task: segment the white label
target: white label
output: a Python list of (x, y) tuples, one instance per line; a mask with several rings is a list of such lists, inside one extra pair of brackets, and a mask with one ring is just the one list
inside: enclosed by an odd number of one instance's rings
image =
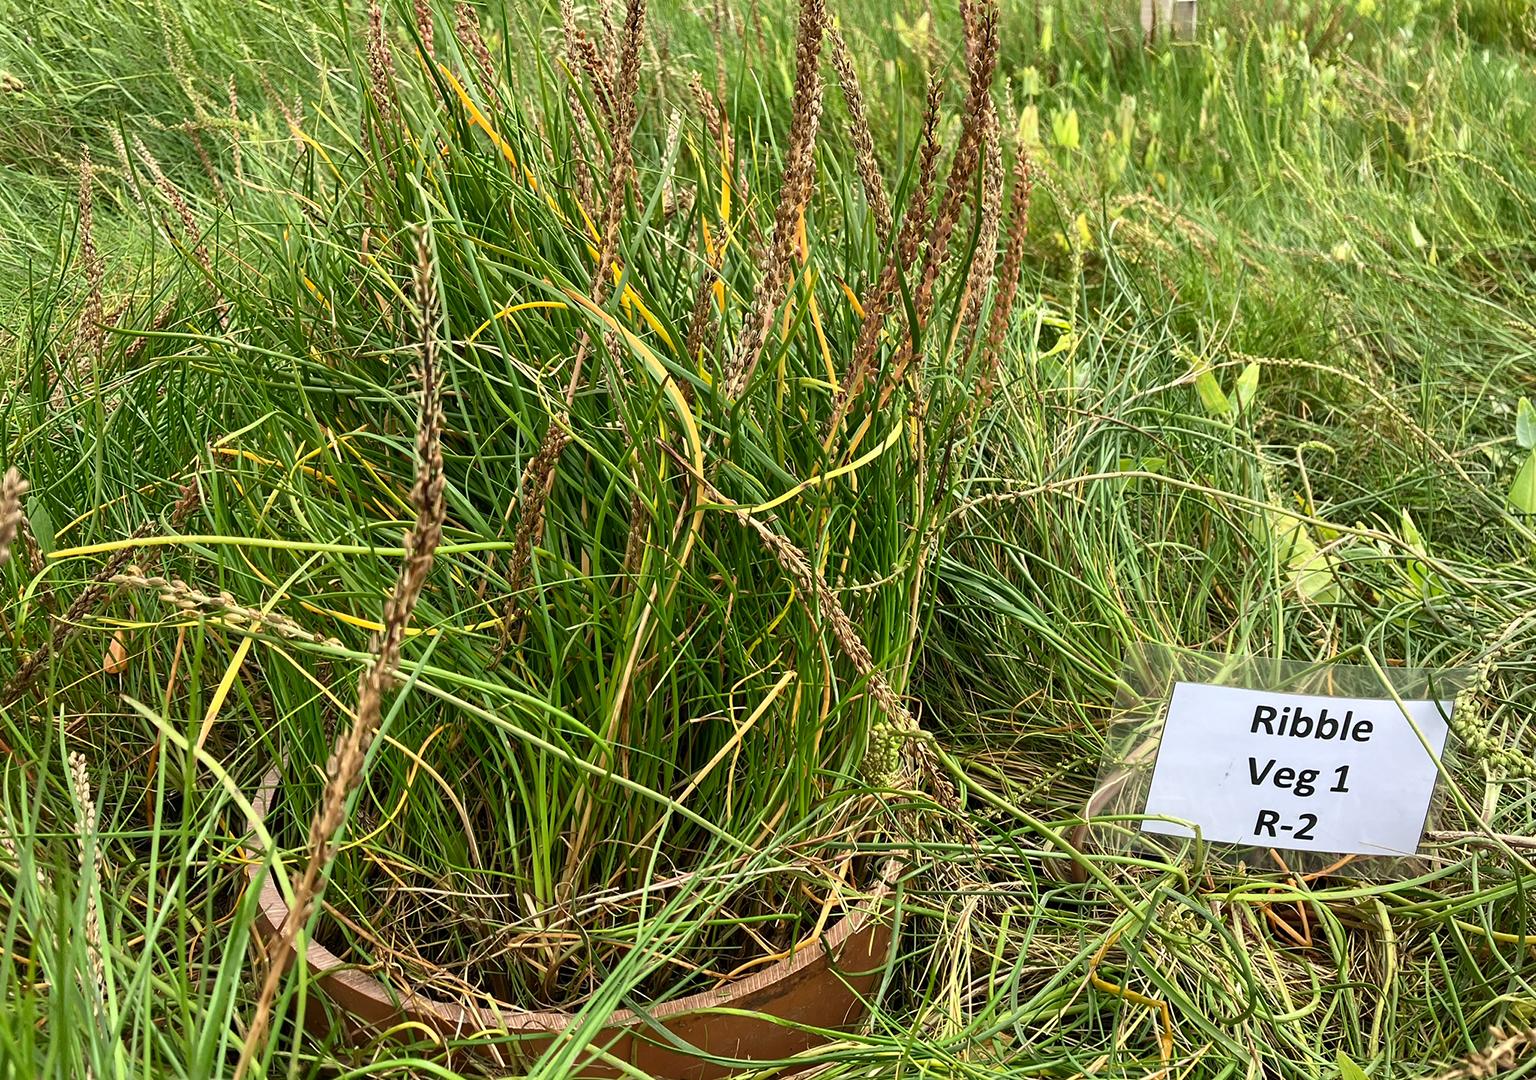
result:
[[(1281, 693), (1179, 681), (1171, 697), (1146, 806), (1146, 815), (1181, 819), (1197, 825), (1204, 840), (1282, 849), (1369, 855), (1408, 855), (1417, 850), (1437, 775), (1435, 760), (1443, 750), (1452, 703), (1424, 700), (1396, 701)], [(1143, 831), (1174, 836), (1194, 836), (1192, 829), (1171, 822), (1147, 820)]]

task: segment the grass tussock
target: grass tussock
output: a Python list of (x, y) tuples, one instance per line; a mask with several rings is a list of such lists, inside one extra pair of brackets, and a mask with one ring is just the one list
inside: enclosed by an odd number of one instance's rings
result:
[[(46, 5), (1, 22), (0, 354), (7, 370), (0, 568), (0, 1060), (22, 1076), (411, 1075), (478, 1066), (421, 1037), (357, 1047), (294, 1022), (318, 991), (303, 972), (252, 948), (248, 859), (269, 864), (294, 900), (283, 943), (317, 939), (399, 992), (579, 1011), (586, 1023), (530, 1071), (566, 1076), (609, 1011), (732, 983), (815, 940), (897, 856), (904, 929), (866, 1027), (806, 1056), (825, 1075), (1490, 1076), (1523, 1068), (1534, 1001), (1529, 933), (1536, 477), (1535, 75), (1529, 3), (1237, 3), (1204, 13), (1196, 41), (1146, 48), (1129, 5), (962, 3), (946, 6), (564, 4), (526, 10), (421, 1), (267, 8), (108, 0), (86, 12)], [(1125, 659), (1146, 645), (1391, 667), (1467, 667), (1448, 810), (1406, 881), (1236, 863), (1190, 845), (1167, 859), (1107, 853), (1081, 828)], [(273, 769), (281, 787), (260, 823), (250, 799)], [(496, 1034), (464, 1032), (453, 1049), (497, 1043)]]

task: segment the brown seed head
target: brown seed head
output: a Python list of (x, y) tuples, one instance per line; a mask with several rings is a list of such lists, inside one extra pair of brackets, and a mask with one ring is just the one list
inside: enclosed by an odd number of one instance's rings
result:
[(231, 75), (228, 81), (228, 89), (231, 150), (231, 158), (236, 185), (243, 184), (243, 166), (240, 133), (239, 104), (235, 77)]
[(631, 137), (637, 114), (637, 96), (640, 64), (640, 54), (643, 41), (646, 10), (645, 0), (629, 0), (622, 32), (616, 91), (616, 116), (619, 130), (630, 132)]
[(216, 616), (231, 626), (257, 628), (294, 640), (321, 643), (340, 644), (336, 640), (306, 630), (291, 618), (277, 611), (264, 612), (242, 605), (229, 593), (209, 594), (180, 579), (147, 574), (137, 566), (130, 565), (110, 579), (113, 583), (156, 594), (161, 601), (191, 616)]
[(415, 19), (424, 55), (430, 61), (435, 61), (435, 45), (433, 12), (430, 0), (414, 0)]
[(892, 217), (884, 179), (876, 155), (872, 133), (862, 92), (848, 47), (840, 29), (834, 25), (829, 32), (832, 47), (831, 56), (849, 115), (849, 134), (855, 153), (855, 162), (871, 213), (874, 217), (878, 242), (882, 247), (891, 233)]
[(194, 122), (188, 122), (181, 126), (192, 142), (201, 167), (212, 188), (220, 200), (227, 202), (228, 198), (222, 179), (204, 142), (200, 131)]
[(99, 359), (103, 340), (103, 267), (94, 240), (93, 194), (94, 172), (88, 148), (82, 148), (79, 183), (79, 221), (81, 262), (86, 276), (88, 294), (82, 318), (82, 333), (84, 342), (91, 353)]
[(721, 136), (721, 110), (711, 92), (705, 88), (696, 73), (689, 77), (689, 87), (700, 115), (712, 140), (718, 141)]
[(81, 885), (85, 892), (83, 927), (91, 983), (85, 989), (94, 1011), (104, 1010), (107, 998), (103, 955), (101, 947), (102, 937), (99, 900), (102, 862), (97, 826), (97, 815), (87, 761), (81, 753), (72, 751), (69, 755), (70, 777), (78, 813), (77, 836), (81, 873)]
[(133, 141), (135, 149), (146, 166), (160, 191), (176, 212), (181, 224), (180, 239), (182, 246), (191, 252), (205, 271), (211, 274), (212, 270), (207, 251), (201, 241), (198, 223), (183, 194), (167, 176), (140, 138), (135, 136)]
[(933, 796), (944, 806), (958, 805), (952, 784), (939, 768), (930, 747), (920, 741), (921, 727), (885, 674), (878, 667), (838, 597), (802, 551), (765, 522), (731, 502), (715, 489), (712, 496), (731, 508), (739, 523), (756, 533), (797, 588), (797, 597), (813, 624), (830, 634), (841, 652), (864, 681), (872, 700), (883, 715), (887, 737), (897, 742), (898, 767), (893, 774), (874, 777), (880, 782), (910, 778), (920, 773)]
[(921, 140), (918, 176), (903, 224), (898, 249), (903, 272), (910, 270), (914, 265), (924, 235), (928, 228), (932, 197), (936, 185), (940, 146), (938, 136), (939, 116), (943, 98), (943, 87), (937, 76), (930, 78), (926, 100)]
[(598, 198), (591, 157), (599, 151), (598, 141), (584, 110), (574, 85), (568, 83), (566, 89), (569, 112), (576, 135), (571, 151), (575, 166), (576, 193), (581, 205), (591, 213), (599, 213), (601, 204)]
[(895, 257), (888, 261), (870, 296), (864, 301), (865, 317), (855, 342), (853, 359), (823, 434), (823, 441), (828, 445), (842, 425), (855, 399), (873, 368), (885, 320), (895, 301), (900, 276), (911, 269), (928, 226), (928, 208), (936, 177), (939, 151), (938, 132), (939, 111), (942, 101), (942, 85), (936, 77), (930, 77), (921, 136), (917, 179), (901, 223)]
[(1027, 239), (1030, 203), (1035, 176), (1035, 168), (1026, 148), (1020, 146), (1015, 163), (1007, 244), (997, 284), (997, 294), (989, 321), (982, 359), (979, 397), (983, 402), (989, 397), (995, 385), (1003, 341), (1009, 325), (1017, 293)]
[[(925, 327), (933, 309), (940, 276), (951, 255), (951, 242), (962, 205), (969, 194), (992, 109), (990, 94), (997, 61), (997, 11), (994, 2), (966, 6), (968, 24), (967, 39), (970, 90), (962, 123), (961, 137), (925, 252), (922, 273), (913, 304), (918, 326)], [(913, 342), (909, 337), (891, 365), (881, 389), (880, 404), (884, 404), (899, 387), (915, 358)]]
[[(717, 331), (715, 289), (724, 255), (724, 244), (716, 246), (710, 256), (696, 291), (694, 304), (689, 317), (687, 338), (685, 344), (685, 354), (691, 363), (698, 363), (706, 347), (710, 347)], [(684, 394), (690, 393), (692, 384), (684, 382), (682, 387)]]
[(542, 531), (547, 502), (560, 456), (570, 438), (562, 424), (566, 422), (563, 416), (551, 419), (538, 450), (525, 466), (520, 483), (520, 516), (508, 567), (508, 597), (500, 627), (498, 652), (503, 652), (510, 644), (524, 601), (523, 593), (531, 577), (533, 544)]
[(396, 112), (395, 81), (395, 69), (392, 53), (383, 23), (381, 6), (379, 0), (370, 0), (368, 12), (367, 56), (370, 78), (369, 93), (376, 110), (385, 122), (392, 122)]
[[(578, 343), (562, 411), (551, 418), (536, 454), (526, 464), (520, 484), (520, 517), (508, 566), (509, 592), (501, 623), (497, 654), (503, 654), (511, 642), (531, 572), (533, 544), (542, 532), (547, 503), (561, 453), (569, 441), (570, 410), (579, 389), (590, 339), (584, 332)], [(629, 0), (623, 30), (616, 86), (615, 125), (605, 206), (600, 233), (602, 242), (589, 293), (595, 303), (601, 304), (611, 285), (610, 269), (617, 255), (619, 231), (624, 205), (624, 190), (632, 169), (632, 140), (637, 111), (636, 99), (646, 6), (645, 0)]]
[(572, 0), (561, 0), (560, 11), (563, 32), (566, 40), (567, 60), (572, 76), (578, 71), (585, 72), (595, 100), (604, 116), (610, 121), (614, 119), (616, 91), (610, 74), (608, 58), (578, 24)]
[(493, 108), (500, 110), (500, 100), (496, 88), (497, 77), (489, 49), (483, 37), (479, 18), (474, 9), (469, 3), (460, 0), (456, 7), (456, 34), (462, 46), (474, 57), (480, 76), (481, 88)]
[(819, 63), (826, 19), (824, 0), (801, 0), (797, 39), (796, 76), (784, 171), (771, 240), (759, 255), (760, 279), (753, 307), (747, 317), (723, 385), (726, 399), (737, 399), (745, 389), (757, 365), (776, 312), (792, 280), (798, 229), (812, 192), (814, 168), (813, 156), (822, 107), (822, 86)]
[(271, 1011), (296, 940), (320, 901), (324, 886), (324, 871), (335, 857), (335, 838), (345, 819), (347, 801), (361, 780), (367, 751), (381, 723), (383, 695), (394, 680), (407, 627), (430, 570), (446, 516), (442, 437), (441, 378), (437, 363), (435, 278), (427, 234), (419, 232), (415, 284), (419, 311), (422, 395), (418, 424), (416, 475), (410, 498), (417, 517), (405, 540), (405, 558), (384, 609), (381, 631), (374, 640), (374, 659), (359, 677), (358, 702), (352, 725), (336, 742), (327, 766), (327, 781), (321, 802), (311, 822), (307, 859), (260, 991), (235, 1074), (242, 1078), (264, 1046), (271, 1023)]
[(991, 286), (1001, 226), (1005, 174), (998, 118), (989, 101), (984, 121), (983, 139), (982, 180), (975, 253), (967, 272), (961, 310), (953, 328), (952, 341), (965, 335), (967, 342), (980, 314), (987, 289)]
[(994, 5), (989, 4), (971, 15), (974, 25), (968, 35), (968, 52), (970, 60), (970, 89), (962, 124), (961, 137), (930, 236), (915, 304), (920, 322), (925, 321), (931, 310), (939, 275), (950, 254), (950, 240), (962, 206), (970, 191), (991, 109), (990, 90), (997, 62), (997, 13)]

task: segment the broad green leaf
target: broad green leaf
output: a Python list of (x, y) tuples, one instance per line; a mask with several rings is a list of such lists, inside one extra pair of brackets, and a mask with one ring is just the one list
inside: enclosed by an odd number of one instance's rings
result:
[(1213, 372), (1207, 366), (1196, 376), (1194, 384), (1201, 403), (1208, 413), (1215, 416), (1226, 416), (1232, 411), (1230, 402), (1220, 386)]
[(1517, 474), (1509, 492), (1509, 502), (1521, 514), (1536, 514), (1536, 450), (1532, 450), (1528, 455)]
[[(1418, 597), (1423, 598), (1441, 591), (1430, 578), (1428, 565), (1420, 559), (1409, 559), (1403, 568)], [(1410, 550), (1421, 556), (1428, 556), (1427, 548), (1409, 512), (1405, 509), (1401, 511), (1401, 529), (1403, 538)]]
[(1017, 136), (1020, 144), (1026, 147), (1038, 147), (1042, 145), (1038, 107), (1034, 104), (1029, 104), (1021, 110), (1018, 127)]
[(1060, 334), (1050, 348), (1038, 354), (1041, 359), (1048, 358), (1069, 350), (1075, 345), (1075, 335), (1069, 331)]
[(51, 554), (55, 547), (55, 531), (50, 515), (42, 503), (35, 497), (28, 500), (26, 510), (27, 520), (39, 550), (45, 556)]
[(1080, 145), (1080, 124), (1078, 114), (1075, 108), (1070, 107), (1065, 110), (1054, 113), (1052, 119), (1053, 138), (1056, 145), (1069, 150), (1076, 150)]
[(1250, 362), (1238, 377), (1234, 386), (1234, 396), (1238, 409), (1245, 413), (1258, 388), (1260, 370), (1257, 362)]
[(904, 46), (913, 51), (921, 54), (927, 49), (930, 36), (930, 17), (926, 11), (909, 24), (899, 13), (894, 15), (894, 27), (898, 37)]
[[(1118, 460), (1118, 469), (1123, 472), (1136, 472), (1157, 473), (1162, 472), (1166, 465), (1166, 459), (1159, 456), (1146, 456), (1138, 458), (1126, 456), (1121, 456)], [(1132, 490), (1136, 489), (1140, 482), (1140, 477), (1131, 476), (1125, 478), (1122, 482), (1126, 488)]]
[(1364, 1069), (1340, 1051), (1337, 1055), (1337, 1063), (1339, 1067), (1340, 1080), (1370, 1080), (1369, 1076)]
[(1516, 424), (1516, 435), (1517, 441), (1521, 448), (1528, 450), (1536, 449), (1536, 409), (1527, 398), (1521, 397), (1518, 404)]
[(1298, 593), (1309, 599), (1330, 602), (1337, 599), (1338, 594), (1329, 559), (1315, 543), (1304, 522), (1273, 507), (1265, 509), (1260, 520), (1277, 548), (1281, 563)]
[(1079, 213), (1074, 221), (1079, 248), (1084, 251), (1090, 250), (1093, 246), (1093, 234), (1085, 213)]

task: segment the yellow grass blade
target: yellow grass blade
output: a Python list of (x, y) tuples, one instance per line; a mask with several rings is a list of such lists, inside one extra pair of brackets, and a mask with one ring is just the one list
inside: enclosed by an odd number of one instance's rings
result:
[(540, 309), (568, 310), (568, 305), (559, 301), (542, 301), (529, 301), (510, 305), (499, 310), (475, 329), (465, 340), (466, 345), (473, 344), (479, 337), (483, 333), (498, 320), (522, 311)]
[[(565, 289), (567, 296), (597, 317), (625, 339), (649, 375), (658, 382), (673, 408), (688, 447), (690, 464), (699, 476), (704, 475), (703, 443), (688, 400), (663, 364), (642, 340), (588, 298), (570, 289)], [(699, 534), (704, 510), (699, 488), (695, 484), (694, 509), (683, 549), (678, 559), (679, 565), (685, 565)], [(673, 581), (674, 589), (680, 576)]]
[(846, 296), (853, 310), (858, 318), (862, 321), (865, 317), (865, 311), (863, 306), (854, 292), (851, 288), (845, 281), (839, 280), (839, 284)]
[(442, 75), (458, 97), (472, 125), (479, 127), (486, 133), (492, 143), (513, 167), (517, 168), (517, 158), (511, 148), (477, 107), (459, 82), (445, 65), (439, 62), (437, 66)]
[(903, 425), (897, 423), (883, 441), (856, 460), (825, 473), (819, 473), (798, 484), (776, 497), (758, 505), (743, 508), (748, 514), (759, 514), (773, 509), (796, 497), (804, 491), (855, 472), (881, 456), (900, 441), (905, 429)]

